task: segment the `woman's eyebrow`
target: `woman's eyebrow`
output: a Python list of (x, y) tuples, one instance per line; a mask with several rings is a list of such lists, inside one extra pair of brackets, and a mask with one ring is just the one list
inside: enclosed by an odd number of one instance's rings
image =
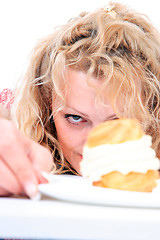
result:
[(112, 115), (108, 117), (107, 117), (106, 121), (114, 118), (118, 119), (117, 115), (115, 114)]
[(66, 105), (65, 110), (69, 111), (73, 111), (72, 110), (80, 115), (84, 116), (85, 117), (89, 118), (89, 116), (87, 114), (80, 111), (73, 107), (67, 106)]
[[(68, 106), (64, 107), (67, 108), (64, 110), (71, 111), (77, 112), (75, 114), (76, 116), (77, 114), (84, 117), (89, 118), (89, 116), (87, 114), (80, 111), (73, 107)], [(109, 120), (113, 120), (111, 119), (115, 118), (117, 119), (118, 118), (116, 114), (113, 114), (109, 116), (105, 119), (105, 121)], [(72, 114), (74, 115), (74, 113)]]

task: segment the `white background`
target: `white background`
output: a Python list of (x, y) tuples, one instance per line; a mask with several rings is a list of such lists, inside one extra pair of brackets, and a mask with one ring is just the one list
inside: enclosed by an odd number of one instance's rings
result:
[[(21, 78), (24, 71), (27, 65), (30, 53), (36, 42), (40, 38), (52, 32), (53, 32), (55, 26), (59, 25), (64, 24), (72, 17), (76, 16), (82, 11), (90, 11), (108, 4), (107, 0), (59, 0), (0, 0), (0, 74), (0, 90), (6, 87), (14, 88), (16, 81)], [(160, 29), (160, 5), (158, 0), (152, 0), (148, 1), (144, 0), (119, 0), (119, 2), (126, 4), (136, 10), (143, 13), (147, 14), (157, 28)]]

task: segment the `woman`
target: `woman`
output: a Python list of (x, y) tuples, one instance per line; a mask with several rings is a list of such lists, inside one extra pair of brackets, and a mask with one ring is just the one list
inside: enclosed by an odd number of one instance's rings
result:
[(41, 174), (41, 170), (62, 173), (68, 172), (81, 175), (79, 164), (83, 156), (83, 148), (88, 132), (96, 125), (104, 121), (125, 117), (137, 118), (141, 124), (144, 131), (153, 137), (153, 147), (160, 158), (159, 146), (160, 142), (159, 106), (160, 92), (160, 39), (159, 34), (146, 17), (118, 3), (114, 3), (107, 7), (99, 9), (91, 13), (83, 13), (79, 16), (70, 20), (67, 24), (61, 27), (52, 34), (41, 40), (34, 49), (28, 70), (21, 85), (16, 89), (14, 103), (11, 109), (11, 118), (12, 122), (5, 119), (0, 119), (0, 133), (4, 137), (0, 139), (0, 195), (4, 196), (13, 193), (20, 194), (24, 193), (31, 197), (37, 193), (37, 185), (46, 181)]

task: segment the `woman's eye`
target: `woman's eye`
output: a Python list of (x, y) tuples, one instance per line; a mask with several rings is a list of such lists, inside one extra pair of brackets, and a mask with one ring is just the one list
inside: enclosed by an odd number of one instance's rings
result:
[(78, 124), (82, 122), (85, 122), (85, 120), (81, 117), (77, 115), (67, 114), (65, 114), (65, 117), (69, 123), (76, 124)]

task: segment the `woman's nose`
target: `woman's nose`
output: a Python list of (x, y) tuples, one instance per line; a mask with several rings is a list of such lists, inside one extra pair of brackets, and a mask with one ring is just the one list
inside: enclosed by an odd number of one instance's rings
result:
[(86, 143), (89, 132), (98, 124), (94, 124), (93, 126), (93, 124), (82, 131), (84, 132), (82, 133), (83, 135), (82, 139), (84, 139), (82, 141), (83, 145)]
[(88, 128), (83, 130), (82, 135), (83, 135), (81, 139), (82, 139), (81, 144), (82, 142), (83, 147), (87, 141), (87, 138), (89, 133), (93, 127), (88, 127)]

